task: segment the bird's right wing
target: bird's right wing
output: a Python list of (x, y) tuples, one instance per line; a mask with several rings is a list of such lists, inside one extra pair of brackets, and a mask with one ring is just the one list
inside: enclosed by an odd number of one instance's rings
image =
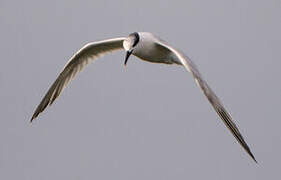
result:
[(156, 44), (158, 45), (168, 49), (171, 53), (172, 56), (178, 61), (180, 61), (176, 63), (181, 63), (192, 75), (194, 78), (196, 83), (200, 88), (211, 104), (217, 113), (234, 136), (240, 144), (245, 150), (252, 158), (255, 162), (257, 162), (249, 147), (248, 146), (240, 132), (227, 111), (224, 107), (220, 100), (209, 86), (205, 80), (203, 78), (195, 64), (186, 56), (170, 46), (167, 45), (163, 42), (161, 41)]
[(56, 98), (60, 95), (71, 79), (73, 79), (77, 73), (83, 69), (84, 67), (95, 59), (110, 52), (122, 49), (123, 47), (123, 42), (125, 38), (113, 38), (115, 39), (110, 39), (91, 43), (87, 44), (83, 47), (75, 54), (73, 55), (61, 72), (44, 97), (36, 109), (31, 119), (31, 121), (37, 117), (47, 106), (52, 104)]

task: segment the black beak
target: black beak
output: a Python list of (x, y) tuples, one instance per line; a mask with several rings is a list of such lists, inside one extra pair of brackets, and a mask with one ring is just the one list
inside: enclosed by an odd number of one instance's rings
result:
[(132, 53), (133, 50), (129, 50), (131, 51), (127, 51), (126, 54), (124, 65), (125, 66), (126, 66), (128, 59)]

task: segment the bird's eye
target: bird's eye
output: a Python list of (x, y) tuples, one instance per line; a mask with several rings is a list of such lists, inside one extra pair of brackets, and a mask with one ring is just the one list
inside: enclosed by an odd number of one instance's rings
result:
[(135, 47), (138, 43), (140, 39), (139, 35), (140, 34), (136, 33), (131, 34), (134, 36), (134, 40), (132, 48), (133, 47)]

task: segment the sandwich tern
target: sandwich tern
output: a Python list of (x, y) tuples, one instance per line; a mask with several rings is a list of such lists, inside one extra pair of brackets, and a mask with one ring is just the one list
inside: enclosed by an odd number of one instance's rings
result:
[(134, 32), (127, 37), (123, 37), (94, 42), (87, 44), (83, 47), (75, 54), (72, 56), (48, 91), (36, 109), (31, 119), (31, 122), (48, 106), (52, 104), (56, 98), (60, 95), (71, 79), (88, 64), (99, 57), (114, 51), (120, 50), (124, 48), (126, 52), (126, 55), (124, 65), (126, 66), (128, 60), (131, 54), (141, 59), (142, 60), (154, 63), (175, 64), (184, 66), (192, 75), (196, 83), (200, 88), (224, 123), (245, 150), (256, 163), (257, 161), (245, 141), (231, 117), (221, 102), (203, 78), (195, 64), (189, 58), (179, 51), (169, 45), (164, 41), (150, 33), (146, 32)]

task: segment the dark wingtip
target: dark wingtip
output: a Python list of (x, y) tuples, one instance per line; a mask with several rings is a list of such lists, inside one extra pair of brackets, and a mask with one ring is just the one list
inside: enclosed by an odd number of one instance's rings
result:
[(36, 117), (32, 117), (29, 122), (31, 125), (32, 123), (35, 118)]
[(257, 160), (256, 159), (250, 149), (246, 143), (243, 143), (242, 145), (251, 158), (258, 164)]
[(39, 114), (37, 114), (35, 112), (29, 122), (31, 125), (33, 121), (38, 115)]
[(250, 150), (248, 152), (251, 157), (255, 162), (255, 163), (259, 164), (258, 163), (256, 159)]
[(255, 158), (253, 157), (252, 157), (256, 164), (259, 164)]

